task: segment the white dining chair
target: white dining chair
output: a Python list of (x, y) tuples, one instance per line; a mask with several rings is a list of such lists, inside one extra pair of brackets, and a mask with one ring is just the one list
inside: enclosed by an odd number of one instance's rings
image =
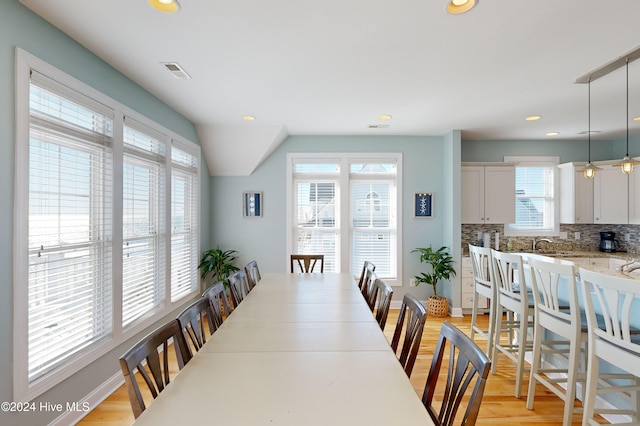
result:
[[(635, 424), (639, 423), (640, 391), (640, 321), (637, 316), (640, 309), (640, 287), (637, 280), (625, 277), (599, 273), (579, 268), (580, 284), (584, 300), (588, 329), (588, 369), (583, 402), (583, 425), (599, 425), (594, 413), (625, 415)], [(617, 395), (627, 406), (596, 410), (596, 394)], [(615, 366), (616, 370), (606, 374), (600, 369), (603, 362)]]
[[(586, 332), (583, 332), (575, 275), (575, 267), (571, 262), (555, 263), (553, 259), (532, 257), (527, 260), (530, 271), (531, 288), (534, 299), (534, 328), (533, 351), (526, 407), (533, 410), (536, 384), (541, 384), (564, 401), (563, 426), (571, 426), (573, 412), (580, 410), (575, 405), (577, 382), (584, 381), (586, 365), (580, 363), (580, 356), (583, 342), (586, 346)], [(543, 341), (543, 336), (549, 335), (553, 334), (553, 339)], [(566, 360), (566, 367), (560, 359), (560, 353)], [(547, 355), (556, 356), (553, 360), (544, 357)], [(551, 365), (543, 366), (543, 360)]]
[[(472, 310), (470, 338), (474, 341), (477, 334), (483, 337), (487, 340), (487, 345), (485, 353), (490, 357), (492, 357), (495, 331), (495, 321), (497, 320), (496, 309), (496, 288), (493, 281), (493, 267), (491, 257), (491, 248), (476, 246), (469, 244), (469, 251), (473, 274), (474, 284), (474, 290)], [(481, 310), (479, 306), (479, 300), (481, 296), (486, 297), (489, 303), (489, 321), (486, 329), (479, 326), (477, 320)]]
[[(523, 262), (521, 255), (491, 250), (491, 256), (493, 265), (494, 283), (497, 289), (496, 312), (505, 312), (506, 320), (499, 318), (495, 321), (495, 331), (493, 351), (491, 358), (492, 362), (492, 374), (496, 374), (498, 362), (498, 352), (502, 353), (516, 363), (515, 397), (520, 398), (522, 394), (522, 380), (525, 368), (525, 353), (532, 351), (532, 338), (527, 330), (534, 325), (529, 317), (533, 314), (533, 304), (526, 289)], [(506, 338), (502, 338), (502, 333), (506, 333)]]

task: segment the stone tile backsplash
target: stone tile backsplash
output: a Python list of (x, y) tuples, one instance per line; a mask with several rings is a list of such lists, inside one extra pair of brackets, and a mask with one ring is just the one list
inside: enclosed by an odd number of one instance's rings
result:
[[(539, 243), (538, 248), (544, 251), (597, 251), (600, 239), (599, 232), (615, 232), (621, 246), (621, 250), (637, 253), (640, 252), (640, 225), (605, 225), (583, 224), (578, 225), (560, 224), (560, 232), (567, 232), (567, 239), (561, 239), (557, 237), (543, 237), (553, 240), (551, 244), (544, 242)], [(490, 234), (491, 247), (494, 248), (494, 233), (499, 231), (499, 246), (502, 251), (507, 250), (507, 242), (510, 238), (514, 251), (530, 251), (533, 237), (505, 237), (503, 225), (463, 224), (461, 234), (463, 253), (467, 253), (468, 244), (478, 245), (482, 243), (478, 238), (478, 232)], [(580, 239), (575, 239), (575, 232), (580, 232)], [(625, 234), (629, 234), (631, 241), (625, 241)]]

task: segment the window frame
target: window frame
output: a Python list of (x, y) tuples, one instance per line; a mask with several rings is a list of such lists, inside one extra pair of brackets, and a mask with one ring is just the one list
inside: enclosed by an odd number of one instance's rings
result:
[[(63, 381), (152, 325), (165, 316), (180, 307), (189, 296), (194, 296), (199, 293), (199, 280), (192, 291), (173, 303), (168, 296), (159, 308), (151, 311), (123, 327), (122, 321), (123, 189), (122, 184), (123, 162), (123, 121), (126, 116), (162, 135), (167, 148), (176, 143), (197, 157), (197, 172), (195, 180), (197, 186), (195, 190), (197, 211), (195, 254), (200, 252), (199, 230), (200, 226), (200, 178), (202, 159), (200, 147), (172, 131), (153, 121), (22, 49), (15, 48), (15, 121), (16, 125), (15, 158), (13, 253), (14, 298), (13, 327), (13, 379), (14, 401), (32, 400)], [(114, 110), (112, 181), (111, 185), (112, 219), (111, 264), (106, 266), (111, 269), (112, 313), (112, 329), (111, 334), (70, 357), (46, 375), (30, 383), (28, 368), (28, 308), (29, 256), (28, 252), (29, 220), (29, 187), (23, 182), (29, 182), (30, 80), (31, 69), (64, 86)], [(167, 160), (164, 229), (170, 229), (171, 170)], [(170, 296), (171, 275), (170, 266), (164, 269), (165, 294)], [(166, 265), (170, 265), (170, 238), (165, 238)]]
[[(522, 167), (549, 167), (553, 172), (553, 196), (551, 197), (553, 201), (553, 211), (554, 217), (552, 225), (543, 229), (533, 228), (515, 228), (510, 224), (504, 224), (504, 233), (507, 237), (511, 236), (515, 237), (520, 236), (559, 236), (560, 230), (560, 175), (557, 167), (561, 158), (554, 156), (505, 156), (503, 161), (511, 163), (516, 163), (515, 168)], [(516, 195), (516, 203), (519, 201)]]
[[(336, 249), (337, 255), (336, 263), (339, 267), (338, 272), (351, 272), (355, 276), (361, 273), (361, 265), (352, 267), (356, 270), (351, 270), (354, 228), (352, 222), (351, 199), (351, 182), (371, 181), (375, 174), (365, 173), (359, 176), (355, 173), (351, 173), (350, 165), (360, 163), (377, 163), (390, 162), (396, 164), (396, 172), (393, 177), (389, 176), (385, 179), (381, 177), (380, 180), (395, 181), (395, 198), (393, 203), (395, 207), (395, 227), (391, 230), (395, 232), (393, 248), (395, 252), (395, 258), (390, 260), (395, 277), (389, 277), (379, 276), (393, 286), (402, 286), (402, 153), (339, 153), (287, 153), (287, 204), (286, 221), (287, 225), (286, 242), (287, 253), (292, 253), (297, 225), (296, 213), (297, 197), (295, 185), (297, 181), (337, 181), (336, 194), (337, 201), (335, 231), (339, 233), (339, 238)], [(339, 164), (339, 171), (335, 173), (311, 173), (303, 178), (296, 179), (294, 171), (295, 164), (304, 163), (334, 163)], [(288, 256), (285, 260), (287, 269), (289, 268)]]

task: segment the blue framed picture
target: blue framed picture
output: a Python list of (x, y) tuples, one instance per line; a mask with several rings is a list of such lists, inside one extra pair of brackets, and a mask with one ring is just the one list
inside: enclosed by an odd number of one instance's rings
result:
[(433, 197), (432, 193), (415, 193), (414, 200), (414, 217), (418, 218), (421, 217), (432, 217), (433, 207)]
[(243, 217), (258, 217), (262, 216), (263, 206), (262, 192), (243, 192)]

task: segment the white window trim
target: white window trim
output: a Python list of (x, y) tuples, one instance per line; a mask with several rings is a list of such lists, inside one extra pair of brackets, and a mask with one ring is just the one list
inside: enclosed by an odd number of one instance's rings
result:
[[(293, 249), (293, 226), (294, 222), (292, 204), (295, 198), (293, 193), (294, 189), (293, 169), (294, 163), (303, 160), (318, 162), (312, 160), (340, 160), (340, 194), (341, 199), (339, 216), (341, 220), (340, 229), (344, 226), (351, 228), (349, 219), (350, 215), (349, 206), (350, 193), (349, 185), (350, 163), (360, 161), (364, 162), (379, 161), (386, 159), (395, 161), (397, 167), (396, 184), (396, 211), (397, 219), (396, 230), (397, 234), (396, 239), (396, 280), (386, 280), (390, 286), (402, 286), (402, 205), (402, 154), (389, 152), (371, 153), (346, 152), (340, 153), (292, 153), (287, 153), (287, 160), (286, 223), (286, 247), (287, 253), (291, 253)], [(341, 238), (340, 249), (339, 247), (340, 257), (339, 264), (342, 272), (350, 272), (359, 276), (362, 270), (350, 271), (351, 238)], [(289, 270), (289, 259), (285, 258), (285, 270)]]
[[(167, 296), (163, 307), (138, 319), (123, 330), (121, 324), (121, 305), (122, 239), (122, 188), (114, 177), (113, 200), (114, 213), (113, 218), (113, 301), (114, 307), (113, 318), (114, 324), (112, 336), (87, 348), (63, 366), (32, 384), (28, 383), (28, 323), (27, 319), (28, 289), (24, 283), (28, 282), (27, 238), (28, 234), (28, 192), (17, 190), (18, 184), (14, 185), (14, 230), (13, 273), (14, 278), (13, 371), (14, 401), (29, 401), (55, 386), (153, 324), (160, 318), (178, 308), (188, 296), (199, 294), (199, 286), (195, 291), (172, 303)], [(29, 167), (21, 167), (29, 162), (29, 74), (32, 69), (114, 109), (116, 117), (128, 116), (145, 125), (165, 134), (167, 146), (177, 144), (195, 154), (202, 165), (202, 154), (199, 146), (98, 91), (20, 48), (15, 49), (15, 107), (16, 131), (15, 154), (15, 182), (29, 182)], [(122, 173), (122, 122), (114, 126), (114, 140), (119, 136), (119, 142), (114, 144), (114, 160), (120, 156), (113, 174)], [(198, 208), (198, 224), (200, 224), (200, 175), (202, 167), (198, 166), (197, 180)], [(167, 230), (170, 226), (170, 188), (167, 197)], [(167, 267), (165, 284), (169, 295), (171, 279), (169, 266)], [(167, 264), (170, 265), (170, 238), (167, 238)], [(168, 169), (167, 179), (169, 183), (171, 177)], [(199, 239), (196, 253), (200, 253)]]
[(515, 230), (510, 228), (509, 224), (504, 224), (504, 233), (506, 237), (513, 236), (559, 236), (560, 214), (560, 181), (559, 174), (556, 170), (560, 160), (558, 156), (505, 156), (503, 162), (516, 163), (516, 167), (521, 166), (530, 166), (532, 167), (539, 166), (543, 167), (554, 166), (554, 215), (555, 219), (553, 228), (545, 230)]

